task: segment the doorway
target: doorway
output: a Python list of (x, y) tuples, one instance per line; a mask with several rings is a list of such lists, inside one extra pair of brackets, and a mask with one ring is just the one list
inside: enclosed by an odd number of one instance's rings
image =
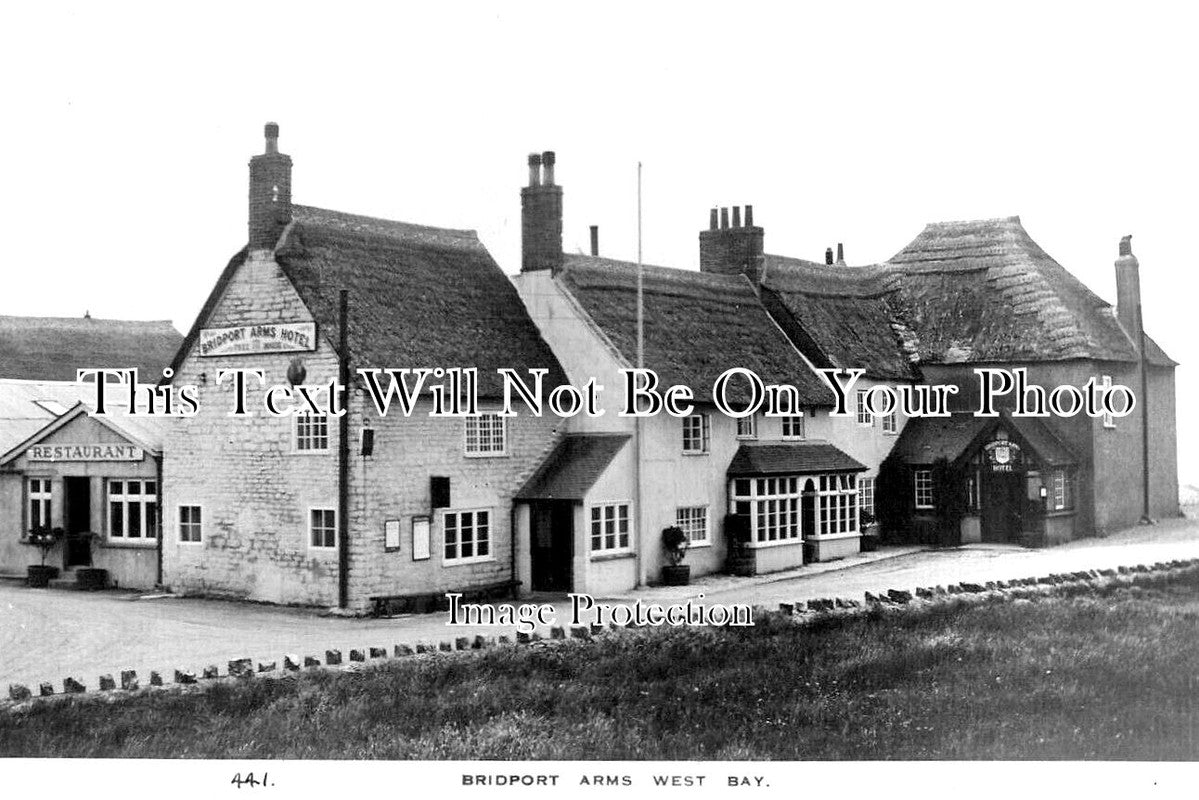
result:
[(65, 531), (64, 550), (64, 568), (68, 568), (92, 565), (90, 536), (92, 531), (91, 512), (91, 481), (89, 477), (68, 476), (64, 478), (64, 527)]
[(804, 563), (810, 563), (816, 560), (815, 544), (807, 540), (821, 532), (817, 528), (817, 501), (818, 497), (814, 482), (810, 477), (805, 483), (801, 495), (801, 530), (805, 540), (803, 551), (803, 557)]
[(981, 537), (983, 542), (1002, 543), (1019, 542), (1023, 527), (1024, 492), (1025, 476), (1023, 472), (1004, 472), (986, 471), (984, 466), (981, 489)]
[(574, 524), (575, 503), (571, 501), (546, 501), (533, 504), (531, 508), (531, 590), (539, 592), (570, 592), (573, 586)]

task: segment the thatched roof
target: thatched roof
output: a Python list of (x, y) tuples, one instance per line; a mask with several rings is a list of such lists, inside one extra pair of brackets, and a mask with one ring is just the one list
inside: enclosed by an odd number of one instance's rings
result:
[(794, 443), (744, 443), (739, 447), (726, 473), (731, 476), (793, 475), (836, 472), (865, 471), (866, 467), (832, 444), (821, 442), (798, 442)]
[[(888, 261), (889, 269), (880, 274), (882, 286), (899, 291), (893, 299), (907, 323), (918, 333), (920, 359), (927, 363), (1002, 362), (1080, 359), (1132, 361), (1138, 358), (1136, 345), (1116, 317), (1113, 309), (1041, 249), (1022, 226), (1018, 217), (929, 224), (913, 241)], [(1147, 353), (1152, 363), (1168, 366), (1175, 364), (1150, 340)]]
[(168, 321), (136, 321), (95, 319), (88, 316), (74, 318), (0, 316), (0, 378), (46, 381), (75, 381), (78, 368), (137, 368), (143, 382), (155, 382), (172, 359), (183, 338)]
[(623, 433), (576, 433), (565, 436), (515, 496), (516, 500), (570, 500), (581, 501), (631, 436)]
[[(528, 315), (516, 291), (473, 231), (442, 229), (292, 205), (294, 223), (284, 235), (274, 256), (316, 320), (319, 328), (336, 347), (339, 327), (339, 290), (349, 290), (349, 345), (352, 368), (476, 367), (479, 372), (479, 395), (487, 399), (503, 396), (499, 368), (512, 368), (527, 376), (528, 368), (546, 368), (545, 391), (567, 382), (566, 375)], [(229, 262), (175, 360), (180, 363), (247, 253), (244, 249)]]
[(818, 367), (863, 368), (867, 377), (887, 381), (918, 381), (920, 376), (910, 330), (891, 306), (884, 287), (879, 280), (881, 267), (828, 266), (798, 259), (766, 255), (763, 282), (763, 301), (785, 330), (792, 322), (796, 328), (787, 332), (808, 358)]
[[(765, 311), (747, 278), (645, 265), (643, 276), (644, 298), (644, 365), (658, 374), (662, 389), (675, 384), (690, 386), (697, 399), (709, 400), (714, 382), (725, 371), (737, 366), (752, 370), (766, 383), (795, 385), (805, 406), (831, 405), (832, 395), (819, 377), (807, 367), (788, 338)], [(559, 281), (567, 288), (628, 364), (636, 365), (636, 264), (604, 258), (567, 254)], [(746, 401), (743, 382), (733, 381), (728, 395), (735, 402)]]

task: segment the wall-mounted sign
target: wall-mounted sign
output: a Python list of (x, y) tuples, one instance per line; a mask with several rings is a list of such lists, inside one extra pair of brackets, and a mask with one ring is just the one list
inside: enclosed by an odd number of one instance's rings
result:
[(142, 448), (130, 445), (114, 444), (55, 444), (53, 445), (33, 445), (26, 452), (26, 456), (29, 461), (49, 462), (84, 461), (88, 462), (105, 461), (141, 461), (145, 456)]
[(1005, 439), (989, 442), (984, 448), (989, 463), (993, 472), (1013, 472), (1019, 463), (1021, 452), (1020, 446), (1015, 442)]
[(316, 349), (315, 322), (301, 323), (282, 323), (222, 328), (201, 328), (199, 340), (199, 356), (211, 357), (262, 353), (312, 351)]
[(430, 558), (430, 519), (427, 515), (412, 518), (412, 560), (426, 560)]
[(401, 545), (401, 522), (397, 519), (392, 520), (385, 520), (384, 527), (385, 540), (384, 541), (386, 551), (396, 551), (400, 549)]

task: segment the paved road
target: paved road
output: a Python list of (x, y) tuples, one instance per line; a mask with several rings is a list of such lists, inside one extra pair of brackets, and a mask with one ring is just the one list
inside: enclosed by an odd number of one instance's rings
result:
[[(170, 680), (176, 667), (198, 671), (206, 665), (243, 657), (279, 661), (283, 653), (322, 654), (326, 648), (349, 649), (439, 640), (462, 634), (506, 632), (479, 628), (448, 630), (443, 614), (364, 620), (332, 617), (305, 610), (199, 599), (134, 599), (133, 595), (32, 589), (0, 583), (0, 692), (11, 682), (31, 684), (52, 680), (60, 690), (63, 676), (79, 677), (91, 688), (99, 675), (134, 668), (145, 678), (153, 668)], [(639, 596), (659, 603), (705, 594), (705, 602), (744, 602), (772, 606), (782, 601), (836, 596), (860, 598), (866, 591), (1034, 576), (1055, 572), (1199, 557), (1199, 522), (1175, 519), (1151, 528), (1134, 529), (1105, 539), (1085, 540), (1043, 550), (977, 545), (949, 550), (910, 553), (851, 565), (814, 574), (800, 570), (791, 575), (740, 579), (717, 576), (683, 589), (647, 589)], [(566, 603), (556, 603), (559, 619), (566, 620)]]

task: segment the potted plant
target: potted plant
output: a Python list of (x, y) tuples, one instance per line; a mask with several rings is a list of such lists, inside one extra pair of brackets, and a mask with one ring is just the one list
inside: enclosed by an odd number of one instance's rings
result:
[(64, 538), (64, 530), (60, 527), (51, 527), (47, 525), (43, 525), (30, 530), (25, 542), (39, 548), (41, 556), (40, 565), (28, 565), (27, 585), (36, 588), (44, 588), (48, 586), (50, 580), (57, 576), (59, 570), (55, 567), (46, 565), (45, 561), (49, 551)]
[(877, 550), (879, 543), (879, 534), (878, 525), (872, 512), (868, 511), (861, 511), (859, 518), (859, 523), (862, 535), (861, 542), (861, 551), (865, 552), (869, 552)]
[(749, 519), (746, 515), (730, 514), (725, 516), (724, 531), (727, 545), (726, 566), (726, 573), (737, 576), (752, 576), (756, 574), (756, 561), (754, 550), (749, 547), (750, 535)]
[(685, 532), (679, 526), (669, 526), (662, 531), (663, 547), (666, 552), (670, 563), (662, 567), (662, 581), (664, 585), (677, 586), (689, 585), (690, 567), (681, 563), (689, 545), (689, 540)]

